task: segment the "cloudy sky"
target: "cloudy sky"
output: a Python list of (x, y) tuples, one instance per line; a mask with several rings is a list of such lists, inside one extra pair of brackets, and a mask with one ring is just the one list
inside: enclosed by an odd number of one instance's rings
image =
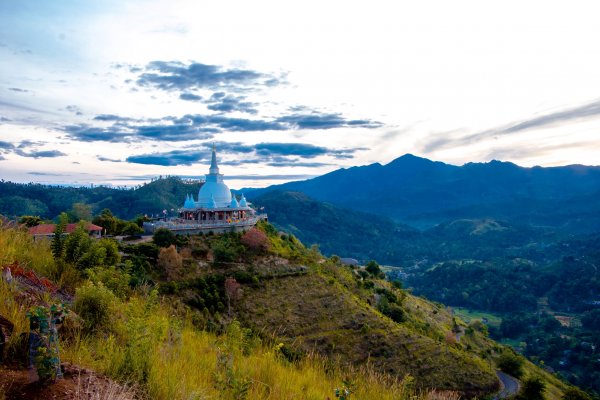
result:
[(600, 164), (600, 7), (597, 2), (508, 1), (498, 2), (466, 1), (297, 1), (86, 1), (4, 0), (0, 4), (0, 177), (6, 180), (76, 184), (103, 183), (128, 186), (159, 175), (201, 176), (207, 172), (211, 145), (216, 143), (223, 173), (231, 187), (260, 186), (319, 175), (339, 168), (376, 162), (387, 163), (405, 152), (458, 165), (473, 161), (505, 160), (524, 165)]

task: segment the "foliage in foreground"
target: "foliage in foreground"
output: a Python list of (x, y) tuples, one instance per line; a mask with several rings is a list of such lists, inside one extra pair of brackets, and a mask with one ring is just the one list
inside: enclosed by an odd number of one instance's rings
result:
[[(145, 397), (155, 399), (221, 398), (226, 399), (322, 399), (334, 396), (334, 389), (344, 382), (352, 382), (357, 398), (390, 399), (409, 399), (414, 394), (412, 379), (396, 382), (367, 368), (359, 370), (343, 369), (337, 364), (313, 354), (291, 362), (285, 356), (277, 343), (261, 339), (234, 321), (229, 323), (224, 332), (219, 333), (199, 330), (197, 326), (203, 325), (201, 314), (190, 314), (178, 303), (170, 303), (160, 298), (156, 290), (143, 286), (116, 294), (102, 282), (101, 276), (109, 275), (111, 279), (107, 280), (115, 290), (124, 286), (118, 280), (128, 280), (127, 274), (115, 273), (114, 268), (98, 267), (89, 275), (94, 281), (77, 279), (73, 306), (81, 321), (74, 317), (66, 322), (68, 329), (62, 332), (61, 345), (61, 359), (103, 373), (116, 380), (137, 385)], [(60, 265), (54, 261), (49, 243), (45, 241), (34, 242), (24, 231), (0, 228), (0, 258), (3, 264), (18, 261), (40, 273), (61, 278), (69, 264)], [(20, 334), (28, 331), (27, 308), (37, 304), (48, 304), (53, 301), (49, 295), (27, 297), (26, 301), (15, 284), (0, 280), (0, 313), (15, 323), (15, 332), (9, 344), (11, 351), (18, 351), (21, 345), (18, 341)], [(279, 251), (291, 251), (282, 247)]]

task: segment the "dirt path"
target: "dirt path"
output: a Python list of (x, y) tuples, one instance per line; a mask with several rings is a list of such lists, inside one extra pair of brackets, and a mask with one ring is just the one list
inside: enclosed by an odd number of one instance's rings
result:
[(64, 378), (44, 387), (34, 381), (36, 377), (34, 372), (26, 369), (10, 369), (0, 366), (0, 393), (6, 400), (29, 399), (86, 400), (102, 400), (106, 399), (125, 400), (135, 399), (133, 391), (105, 377), (98, 375), (91, 371), (66, 364), (64, 368)]
[(520, 388), (520, 384), (517, 379), (505, 373), (500, 371), (495, 371), (501, 383), (501, 389), (499, 393), (493, 398), (495, 400), (508, 398), (517, 394)]

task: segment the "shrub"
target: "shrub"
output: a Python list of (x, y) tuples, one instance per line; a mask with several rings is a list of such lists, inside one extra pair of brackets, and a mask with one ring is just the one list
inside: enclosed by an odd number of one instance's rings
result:
[(268, 236), (261, 230), (256, 228), (252, 228), (243, 234), (241, 239), (241, 243), (249, 249), (254, 250), (268, 250), (269, 246)]
[(131, 280), (130, 274), (114, 266), (109, 267), (98, 267), (87, 270), (89, 280), (96, 284), (102, 284), (120, 298), (125, 298), (130, 292), (129, 284)]
[(546, 387), (546, 383), (539, 377), (532, 377), (523, 382), (523, 386), (520, 394), (518, 397), (519, 399), (528, 400), (544, 400), (544, 392)]
[(236, 261), (239, 255), (235, 248), (221, 241), (218, 241), (213, 248), (213, 258), (215, 263), (231, 262)]
[(167, 248), (161, 248), (158, 258), (158, 265), (163, 268), (169, 278), (175, 276), (182, 266), (182, 257), (178, 253), (174, 245), (171, 245)]
[(155, 231), (153, 236), (153, 240), (154, 244), (160, 247), (168, 247), (177, 243), (177, 238), (171, 231), (165, 228), (160, 228)]
[(509, 351), (504, 351), (497, 360), (497, 365), (499, 369), (517, 378), (521, 377), (522, 375), (523, 360), (515, 354)]
[(90, 281), (85, 284), (76, 290), (74, 305), (74, 310), (83, 320), (83, 327), (89, 333), (97, 332), (107, 330), (110, 326), (113, 310), (116, 302), (116, 298), (114, 294), (100, 282), (97, 285)]
[(372, 260), (367, 263), (367, 264), (365, 268), (366, 271), (370, 274), (375, 277), (379, 277), (383, 274), (378, 263), (376, 261)]

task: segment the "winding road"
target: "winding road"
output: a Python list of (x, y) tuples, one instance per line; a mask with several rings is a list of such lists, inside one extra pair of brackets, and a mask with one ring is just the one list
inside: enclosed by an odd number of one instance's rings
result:
[(493, 397), (494, 400), (504, 399), (508, 398), (517, 394), (520, 388), (520, 384), (517, 379), (505, 373), (500, 371), (495, 371), (501, 383), (501, 388), (500, 392)]

